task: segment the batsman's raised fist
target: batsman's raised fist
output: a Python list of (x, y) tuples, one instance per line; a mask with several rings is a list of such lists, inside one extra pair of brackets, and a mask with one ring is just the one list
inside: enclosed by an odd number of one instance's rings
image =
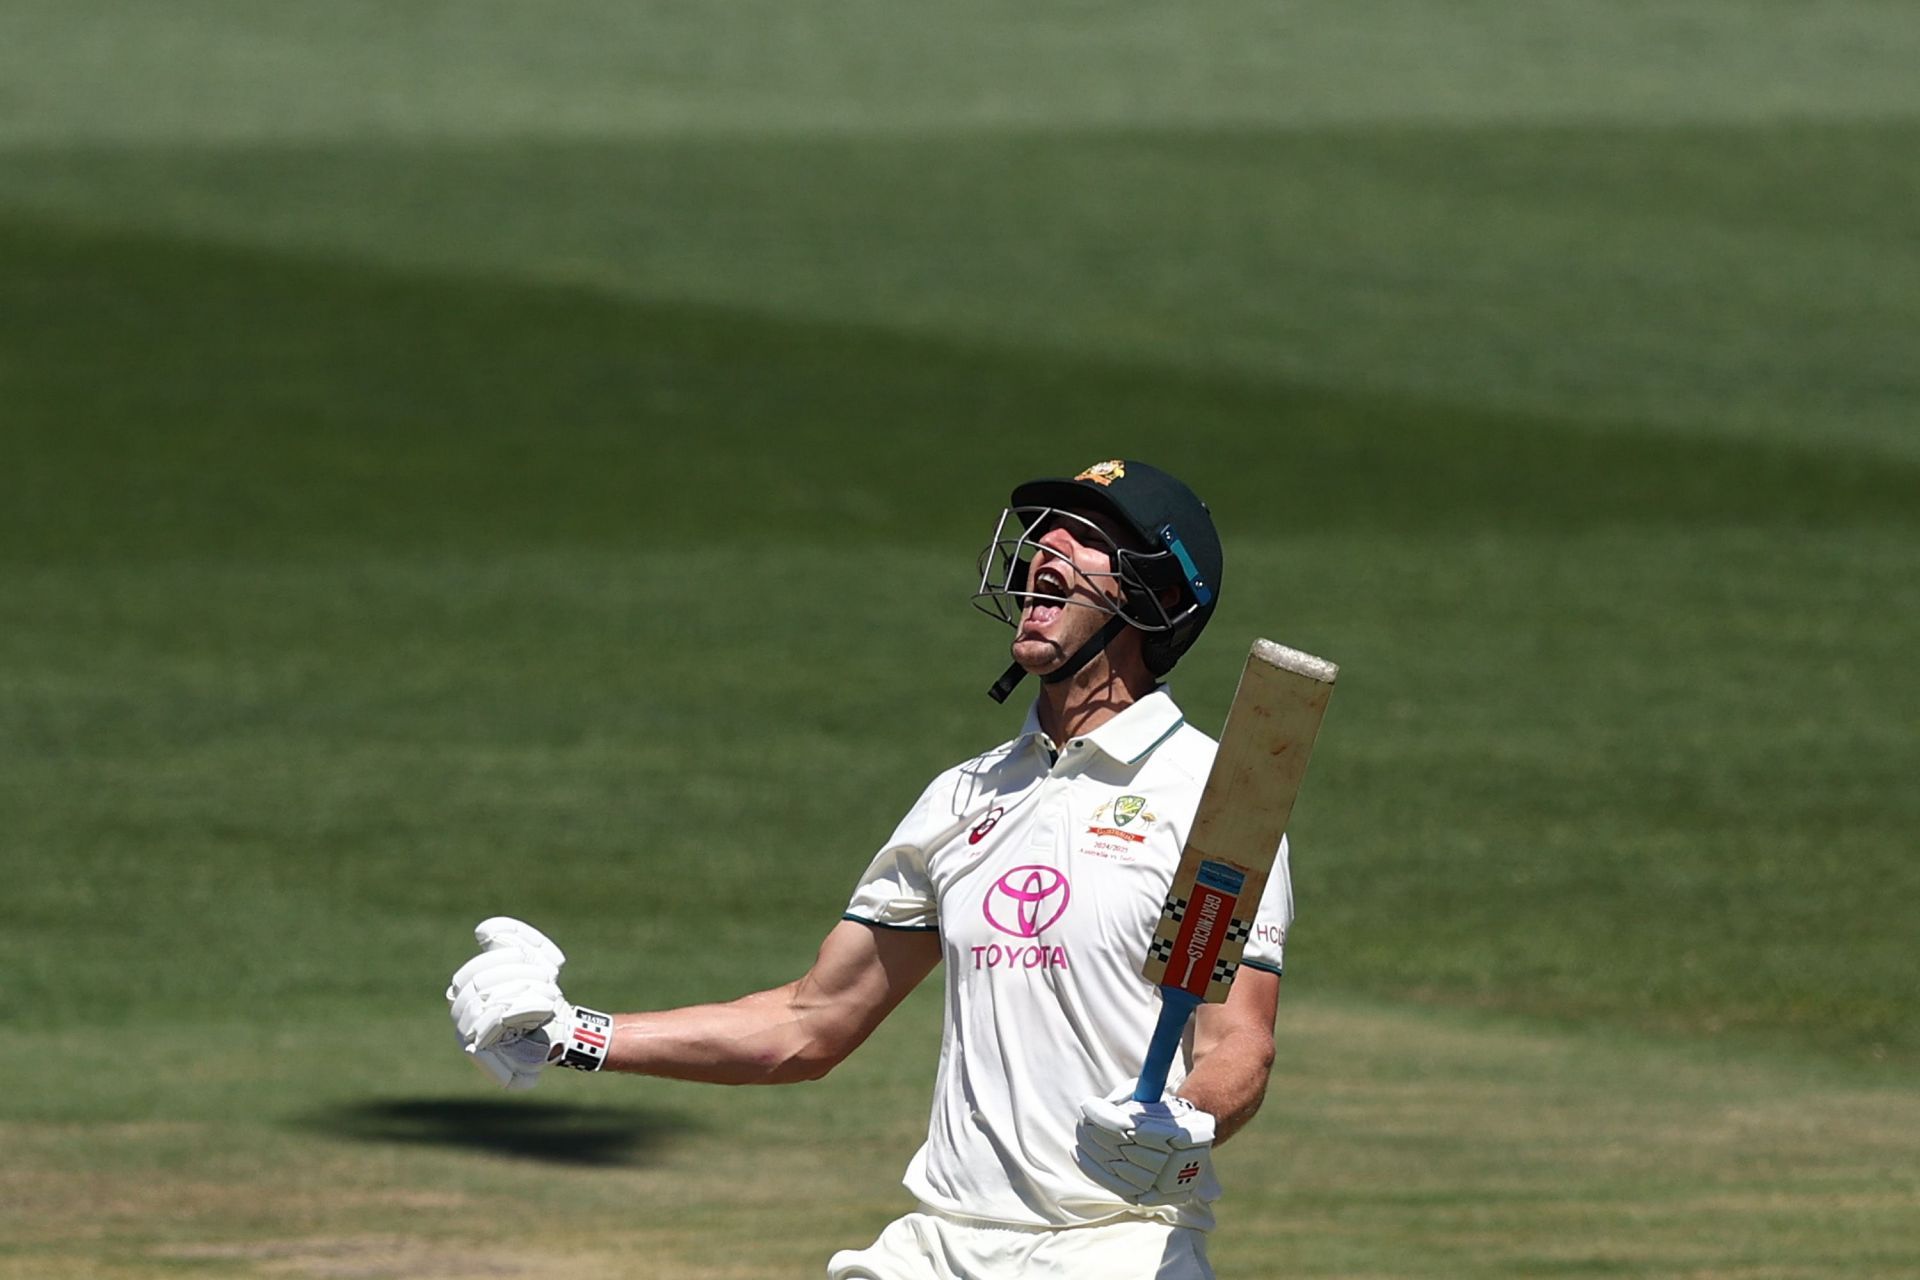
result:
[(495, 916), (481, 922), (474, 929), (475, 938), (483, 952), (505, 948), (515, 948), (535, 958), (546, 961), (556, 973), (566, 963), (566, 956), (554, 942), (532, 925), (511, 917)]
[(482, 951), (455, 972), (446, 991), (454, 1028), (463, 1049), (486, 1074), (508, 1089), (531, 1089), (545, 1065), (554, 1064), (589, 1070), (599, 1069), (611, 1038), (611, 1020), (607, 1015), (577, 1008), (566, 1001), (556, 981), (566, 955), (535, 927), (505, 916), (484, 920), (474, 931)]

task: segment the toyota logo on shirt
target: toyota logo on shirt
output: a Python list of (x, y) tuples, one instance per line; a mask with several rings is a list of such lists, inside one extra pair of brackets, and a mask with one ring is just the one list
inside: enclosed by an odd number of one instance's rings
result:
[(1014, 868), (1004, 874), (989, 888), (983, 904), (985, 919), (999, 932), (1020, 938), (1035, 938), (1059, 919), (1066, 909), (1071, 893), (1069, 884), (1064, 874), (1054, 867), (1032, 864)]

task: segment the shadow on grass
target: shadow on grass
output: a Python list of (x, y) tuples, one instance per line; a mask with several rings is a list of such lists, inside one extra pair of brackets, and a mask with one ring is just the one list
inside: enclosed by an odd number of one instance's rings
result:
[(588, 1167), (634, 1166), (646, 1163), (649, 1156), (694, 1128), (673, 1115), (617, 1107), (462, 1099), (398, 1099), (349, 1103), (309, 1113), (292, 1122), (303, 1130), (354, 1141), (464, 1149), (537, 1162)]

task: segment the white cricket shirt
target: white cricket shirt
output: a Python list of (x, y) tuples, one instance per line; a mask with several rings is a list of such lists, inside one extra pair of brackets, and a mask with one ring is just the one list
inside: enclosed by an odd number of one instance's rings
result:
[[(871, 864), (850, 901), (847, 918), (887, 928), (938, 930), (944, 948), (946, 1026), (927, 1141), (910, 1163), (903, 1182), (922, 1203), (943, 1213), (1029, 1226), (1076, 1226), (1125, 1214), (1148, 1214), (1185, 1226), (1210, 1229), (1213, 1215), (1203, 1206), (1143, 1211), (1082, 1175), (1072, 1158), (1080, 1104), (1135, 1079), (1161, 1006), (1158, 991), (1139, 972), (1215, 752), (1215, 740), (1187, 724), (1164, 686), (1057, 753), (1031, 709), (1021, 735), (935, 778)], [(1283, 839), (1241, 963), (1278, 973), (1293, 909), (1287, 847)], [(1191, 1068), (1191, 1026), (1168, 1081), (1174, 1089)]]

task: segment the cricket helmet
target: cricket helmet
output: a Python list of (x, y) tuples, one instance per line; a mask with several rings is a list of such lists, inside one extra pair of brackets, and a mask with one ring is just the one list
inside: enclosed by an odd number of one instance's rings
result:
[[(1168, 473), (1139, 460), (1117, 459), (1099, 463), (1071, 477), (1036, 479), (1015, 487), (993, 542), (982, 557), (982, 577), (974, 602), (990, 613), (1016, 625), (1037, 538), (1058, 519), (1079, 520), (1075, 512), (1103, 514), (1129, 536), (1109, 545), (1123, 598), (1110, 625), (1062, 668), (1044, 678), (1050, 681), (1068, 678), (1128, 624), (1143, 631), (1143, 655), (1153, 675), (1164, 676), (1194, 643), (1217, 607), (1223, 564), (1222, 550), (1210, 510), (1184, 483)], [(1004, 679), (995, 691), (1013, 687)]]

